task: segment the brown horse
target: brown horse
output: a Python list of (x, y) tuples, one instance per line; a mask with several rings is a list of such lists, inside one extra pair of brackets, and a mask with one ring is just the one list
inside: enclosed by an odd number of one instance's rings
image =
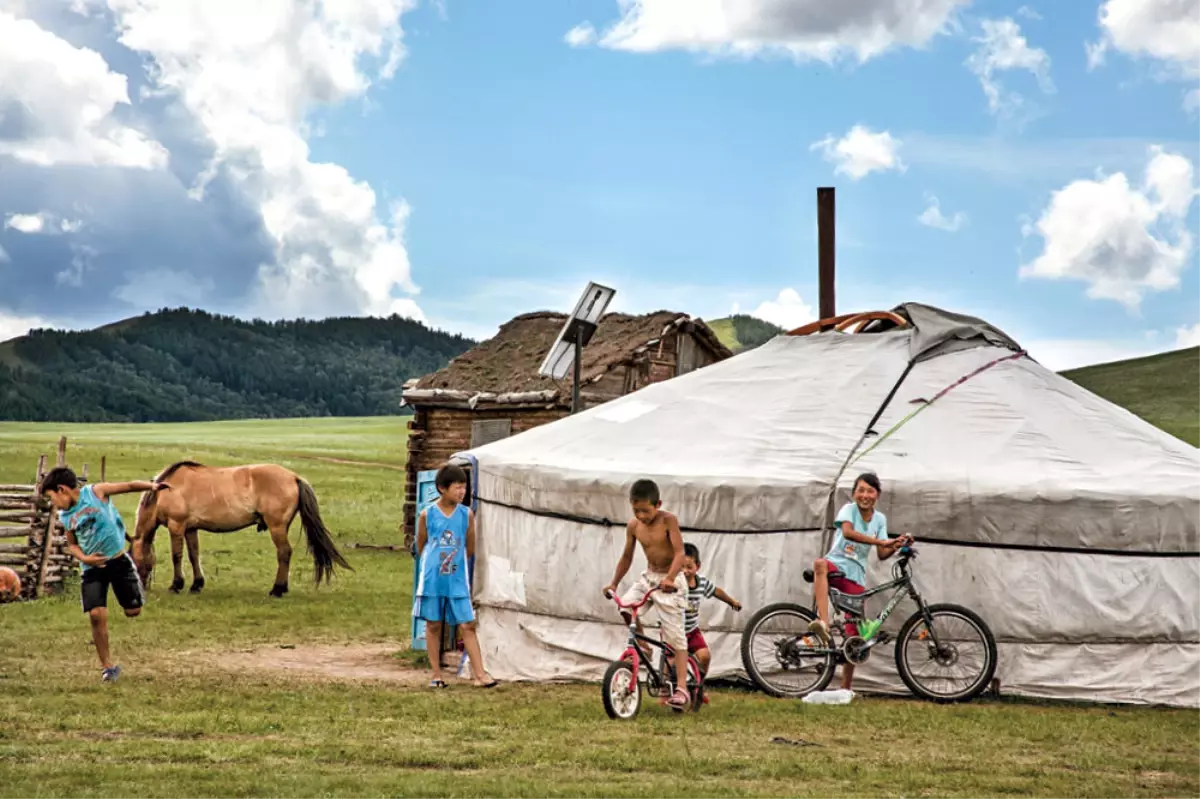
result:
[(273, 463), (211, 468), (192, 461), (181, 461), (166, 468), (154, 480), (169, 484), (166, 490), (143, 493), (137, 512), (132, 552), (142, 583), (148, 585), (155, 565), (154, 538), (159, 525), (165, 525), (170, 533), (174, 578), (169, 590), (179, 592), (183, 588), (182, 551), (185, 540), (193, 574), (190, 591), (197, 594), (206, 584), (199, 557), (198, 530), (220, 533), (238, 531), (255, 524), (259, 531), (269, 530), (277, 551), (277, 572), (270, 596), (281, 597), (287, 593), (292, 549), (287, 537), (292, 520), (299, 514), (313, 560), (315, 584), (329, 580), (335, 563), (353, 571), (335, 546), (319, 514), (317, 499), (310, 485), (292, 471)]

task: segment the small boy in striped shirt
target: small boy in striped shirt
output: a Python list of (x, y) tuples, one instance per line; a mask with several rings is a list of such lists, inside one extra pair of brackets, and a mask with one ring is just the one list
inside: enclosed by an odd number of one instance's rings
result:
[(716, 586), (712, 581), (698, 573), (701, 564), (699, 549), (693, 544), (685, 542), (683, 571), (687, 581), (688, 587), (684, 624), (689, 654), (694, 655), (701, 670), (702, 675), (707, 673), (711, 660), (711, 653), (699, 627), (699, 605), (702, 600), (714, 596), (739, 612), (742, 608), (741, 603), (731, 597), (722, 589)]

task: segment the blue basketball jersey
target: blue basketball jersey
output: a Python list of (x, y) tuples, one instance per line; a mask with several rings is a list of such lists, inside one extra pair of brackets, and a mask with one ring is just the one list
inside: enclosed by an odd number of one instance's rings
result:
[(427, 539), (424, 549), (420, 555), (420, 569), (416, 595), (427, 597), (436, 596), (454, 598), (470, 598), (467, 564), (467, 532), (470, 512), (467, 506), (459, 504), (448, 517), (435, 502), (424, 511)]

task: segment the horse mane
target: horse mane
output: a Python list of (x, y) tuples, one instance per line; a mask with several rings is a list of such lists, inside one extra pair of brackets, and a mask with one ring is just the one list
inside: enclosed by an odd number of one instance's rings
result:
[[(162, 471), (154, 478), (154, 482), (162, 482), (168, 478), (180, 469), (186, 467), (199, 468), (203, 468), (203, 464), (193, 461), (186, 460), (172, 463)], [(143, 494), (139, 504), (139, 508), (148, 508), (155, 500), (158, 494), (154, 491), (148, 491)]]

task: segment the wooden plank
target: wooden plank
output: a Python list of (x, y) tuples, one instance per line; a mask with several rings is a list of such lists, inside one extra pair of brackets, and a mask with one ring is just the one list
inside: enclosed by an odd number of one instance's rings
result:
[(0, 553), (25, 553), (29, 550), (29, 545), (26, 541), (19, 543), (0, 543)]
[(36, 484), (0, 484), (0, 493), (19, 493), (23, 495), (33, 496), (36, 489)]
[(0, 521), (11, 522), (11, 521), (24, 522), (34, 522), (39, 518), (40, 514), (31, 509), (0, 509)]
[[(50, 556), (54, 548), (53, 541), (55, 514), (48, 514), (43, 536), (43, 543), (41, 555), (41, 561), (33, 595), (33, 599), (42, 595), (46, 576), (46, 571)], [(64, 453), (66, 440), (64, 436), (60, 441), (60, 453)]]
[(105, 482), (106, 478), (106, 456), (102, 456), (100, 464), (100, 482)]
[(32, 533), (32, 529), (29, 525), (23, 526), (12, 526), (6, 525), (0, 527), (0, 539), (11, 539), (13, 538), (28, 539)]
[(66, 436), (61, 436), (58, 442), (56, 458), (56, 465), (60, 467), (66, 465), (66, 454), (67, 440)]
[(15, 566), (19, 566), (24, 567), (26, 564), (26, 558), (24, 554), (16, 555), (18, 554), (0, 553), (0, 565)]

